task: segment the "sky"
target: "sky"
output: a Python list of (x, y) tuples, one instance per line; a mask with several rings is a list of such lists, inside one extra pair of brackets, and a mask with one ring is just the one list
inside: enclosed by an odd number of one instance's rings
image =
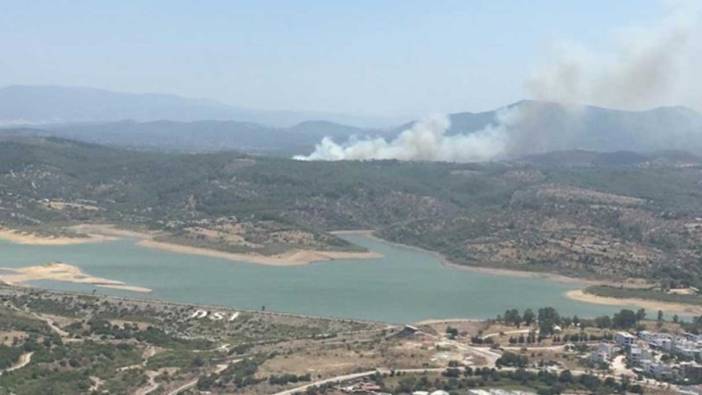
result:
[(582, 1), (532, 0), (382, 1), (378, 0), (328, 1), (189, 1), (167, 0), (135, 1), (16, 1), (0, 0), (0, 86), (17, 84), (85, 86), (128, 92), (154, 92), (213, 99), (229, 104), (255, 109), (317, 111), (362, 115), (411, 116), (418, 114), (489, 110), (530, 96), (524, 82), (553, 56), (554, 49), (563, 42), (574, 42), (595, 51), (611, 51), (612, 35), (630, 26), (645, 27), (660, 22), (671, 2), (656, 0), (596, 0)]

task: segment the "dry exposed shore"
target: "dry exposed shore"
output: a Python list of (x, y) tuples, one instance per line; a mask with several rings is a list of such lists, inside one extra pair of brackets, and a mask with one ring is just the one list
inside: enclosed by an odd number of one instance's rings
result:
[(355, 252), (333, 251), (305, 250), (292, 250), (283, 254), (273, 255), (263, 255), (250, 253), (233, 253), (204, 248), (195, 247), (178, 244), (156, 241), (152, 239), (143, 239), (137, 243), (141, 246), (171, 252), (198, 255), (220, 258), (239, 262), (243, 261), (258, 264), (273, 266), (297, 266), (309, 264), (315, 262), (330, 261), (344, 259), (370, 259), (383, 256), (374, 252)]
[(75, 237), (61, 236), (44, 236), (31, 233), (14, 230), (2, 227), (0, 227), (0, 238), (9, 241), (13, 243), (29, 245), (67, 245), (89, 243), (99, 242), (114, 239), (106, 235), (90, 234), (82, 234), (76, 233)]
[[(175, 253), (199, 255), (241, 262), (245, 262), (273, 266), (300, 266), (312, 263), (346, 259), (371, 259), (381, 257), (380, 253), (372, 252), (319, 251), (315, 250), (292, 250), (282, 254), (268, 256), (254, 253), (234, 253), (154, 240), (158, 233), (120, 229), (112, 225), (92, 224), (84, 224), (67, 228), (79, 235), (88, 235), (81, 237), (48, 237), (26, 233), (0, 227), (0, 239), (5, 239), (15, 243), (35, 245), (65, 245), (96, 242), (126, 238), (138, 239), (137, 244), (141, 246)], [(80, 272), (78, 268), (64, 264), (51, 264), (51, 270), (44, 266), (37, 266), (21, 269), (8, 269), (16, 273), (0, 276), (0, 280), (12, 284), (43, 279), (75, 282), (139, 292), (150, 292), (146, 288), (132, 287), (120, 282), (88, 276)], [(506, 269), (460, 265), (452, 262), (442, 254), (417, 247), (393, 242), (376, 237), (371, 230), (334, 231), (336, 235), (359, 234), (390, 245), (411, 249), (434, 256), (445, 266), (458, 270), (464, 270), (493, 275), (502, 275), (533, 278), (542, 278), (547, 280), (584, 286), (609, 283), (607, 281), (572, 277), (557, 274)], [(588, 303), (610, 305), (635, 305), (649, 309), (669, 311), (685, 314), (702, 314), (702, 306), (648, 300), (644, 299), (603, 297), (586, 293), (581, 289), (566, 292), (566, 296), (571, 299)], [(630, 286), (635, 287), (643, 285), (642, 280), (631, 281)]]
[(595, 304), (620, 306), (623, 305), (632, 305), (641, 307), (650, 310), (661, 310), (665, 312), (669, 312), (690, 315), (702, 315), (702, 306), (688, 304), (657, 301), (637, 298), (617, 298), (600, 296), (587, 293), (580, 289), (567, 292), (566, 296), (571, 299), (577, 301)]
[[(0, 239), (5, 239), (16, 243), (38, 245), (65, 245), (113, 240), (121, 238), (130, 238), (138, 240), (137, 244), (144, 247), (157, 249), (170, 252), (206, 256), (241, 262), (248, 262), (258, 264), (274, 266), (298, 266), (312, 263), (346, 259), (371, 259), (383, 256), (375, 252), (326, 251), (307, 249), (297, 249), (275, 255), (265, 255), (254, 253), (234, 253), (212, 249), (159, 241), (154, 240), (158, 232), (139, 231), (120, 229), (112, 225), (102, 224), (84, 224), (70, 227), (67, 229), (75, 233), (77, 237), (47, 237), (0, 228)], [(82, 238), (77, 235), (88, 235)]]
[[(643, 279), (630, 279), (618, 282), (594, 279), (571, 277), (559, 274), (508, 269), (471, 266), (456, 264), (440, 253), (414, 246), (397, 243), (379, 238), (370, 231), (363, 230), (360, 231), (336, 232), (340, 234), (361, 234), (387, 244), (419, 251), (436, 257), (444, 266), (457, 270), (461, 270), (500, 276), (507, 276), (529, 278), (540, 278), (552, 281), (582, 286), (597, 285), (623, 285), (635, 288), (650, 285)], [(570, 299), (593, 304), (600, 304), (617, 306), (632, 305), (651, 310), (658, 310), (669, 311), (683, 314), (702, 315), (702, 306), (697, 306), (686, 304), (653, 301), (644, 299), (626, 298), (612, 298), (602, 297), (585, 293), (584, 288), (570, 291), (564, 295)]]
[(63, 263), (54, 262), (45, 265), (24, 267), (20, 268), (0, 268), (0, 281), (12, 285), (24, 285), (27, 281), (46, 280), (62, 281), (83, 284), (87, 284), (101, 287), (146, 293), (151, 292), (151, 289), (135, 286), (131, 286), (121, 282), (88, 275), (82, 272), (78, 267)]

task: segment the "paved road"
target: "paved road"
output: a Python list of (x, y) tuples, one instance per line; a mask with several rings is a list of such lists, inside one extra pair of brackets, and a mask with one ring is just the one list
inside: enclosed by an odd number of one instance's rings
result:
[(273, 394), (275, 395), (290, 395), (306, 391), (309, 387), (319, 386), (330, 383), (338, 383), (351, 380), (370, 376), (376, 373), (376, 370), (363, 372), (338, 376), (318, 381), (305, 385)]
[(318, 381), (291, 389), (276, 393), (273, 395), (291, 395), (303, 392), (309, 388), (314, 386), (318, 386), (331, 383), (340, 383), (342, 382), (356, 379), (370, 376), (376, 373), (385, 374), (389, 374), (394, 371), (396, 373), (413, 373), (436, 372), (443, 372), (448, 368), (425, 368), (403, 369), (397, 369), (379, 368), (379, 369), (357, 373), (338, 376)]
[[(378, 368), (379, 369), (358, 373), (338, 376), (318, 381), (274, 394), (275, 395), (292, 395), (301, 393), (314, 386), (318, 386), (331, 383), (339, 383), (356, 379), (370, 376), (376, 373), (384, 374), (388, 374), (394, 371), (396, 373), (423, 373), (428, 372), (437, 373), (446, 371), (449, 368), (426, 368), (400, 369)], [(654, 380), (648, 379), (640, 383), (649, 386), (665, 386), (665, 383), (658, 382)], [(576, 376), (593, 373), (585, 370), (571, 370), (571, 373)], [(621, 379), (617, 375), (601, 374), (596, 374), (602, 378), (611, 377), (617, 379)], [(525, 371), (537, 373), (543, 369), (538, 368), (526, 368)], [(520, 368), (504, 367), (498, 371), (515, 371)], [(669, 388), (678, 389), (677, 387), (672, 386)], [(562, 371), (559, 368), (557, 372)]]

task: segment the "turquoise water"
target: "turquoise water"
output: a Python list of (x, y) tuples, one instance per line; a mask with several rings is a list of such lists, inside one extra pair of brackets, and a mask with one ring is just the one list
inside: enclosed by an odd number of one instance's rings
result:
[(568, 315), (591, 316), (612, 312), (618, 308), (577, 302), (565, 298), (564, 293), (579, 286), (544, 279), (485, 274), (446, 267), (430, 254), (357, 235), (343, 236), (350, 241), (383, 254), (382, 258), (366, 260), (341, 260), (294, 267), (273, 267), (193, 255), (171, 253), (140, 247), (131, 240), (64, 246), (29, 246), (0, 241), (0, 267), (19, 267), (58, 261), (76, 265), (89, 274), (153, 289), (152, 293), (146, 294), (52, 281), (38, 281), (33, 284), (52, 289), (87, 291), (97, 289), (97, 293), (144, 298), (155, 298), (179, 302), (227, 305), (237, 308), (256, 309), (266, 306), (266, 310), (325, 316), (376, 320), (400, 323), (432, 318), (487, 318), (503, 313), (506, 309), (551, 306)]

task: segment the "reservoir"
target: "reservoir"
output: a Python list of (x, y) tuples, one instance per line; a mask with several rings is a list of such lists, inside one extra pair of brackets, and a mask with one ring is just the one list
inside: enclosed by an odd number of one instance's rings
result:
[(610, 314), (621, 307), (590, 304), (571, 300), (565, 297), (565, 292), (583, 286), (576, 283), (559, 282), (545, 278), (490, 274), (447, 267), (434, 255), (406, 247), (389, 244), (366, 236), (353, 234), (342, 236), (347, 240), (382, 254), (381, 258), (362, 260), (340, 260), (316, 263), (304, 266), (276, 267), (195, 255), (171, 253), (138, 246), (134, 240), (126, 239), (108, 242), (58, 246), (23, 245), (0, 241), (0, 267), (24, 267), (59, 261), (77, 266), (87, 274), (152, 289), (152, 293), (138, 293), (57, 281), (34, 281), (33, 285), (53, 289), (89, 292), (139, 298), (154, 298), (177, 302), (225, 305), (243, 309), (261, 309), (264, 305), (266, 310), (320, 316), (376, 320), (397, 323), (405, 323), (428, 319), (457, 318), (492, 318), (510, 308), (526, 309), (552, 306), (562, 314), (589, 317), (602, 314)]

